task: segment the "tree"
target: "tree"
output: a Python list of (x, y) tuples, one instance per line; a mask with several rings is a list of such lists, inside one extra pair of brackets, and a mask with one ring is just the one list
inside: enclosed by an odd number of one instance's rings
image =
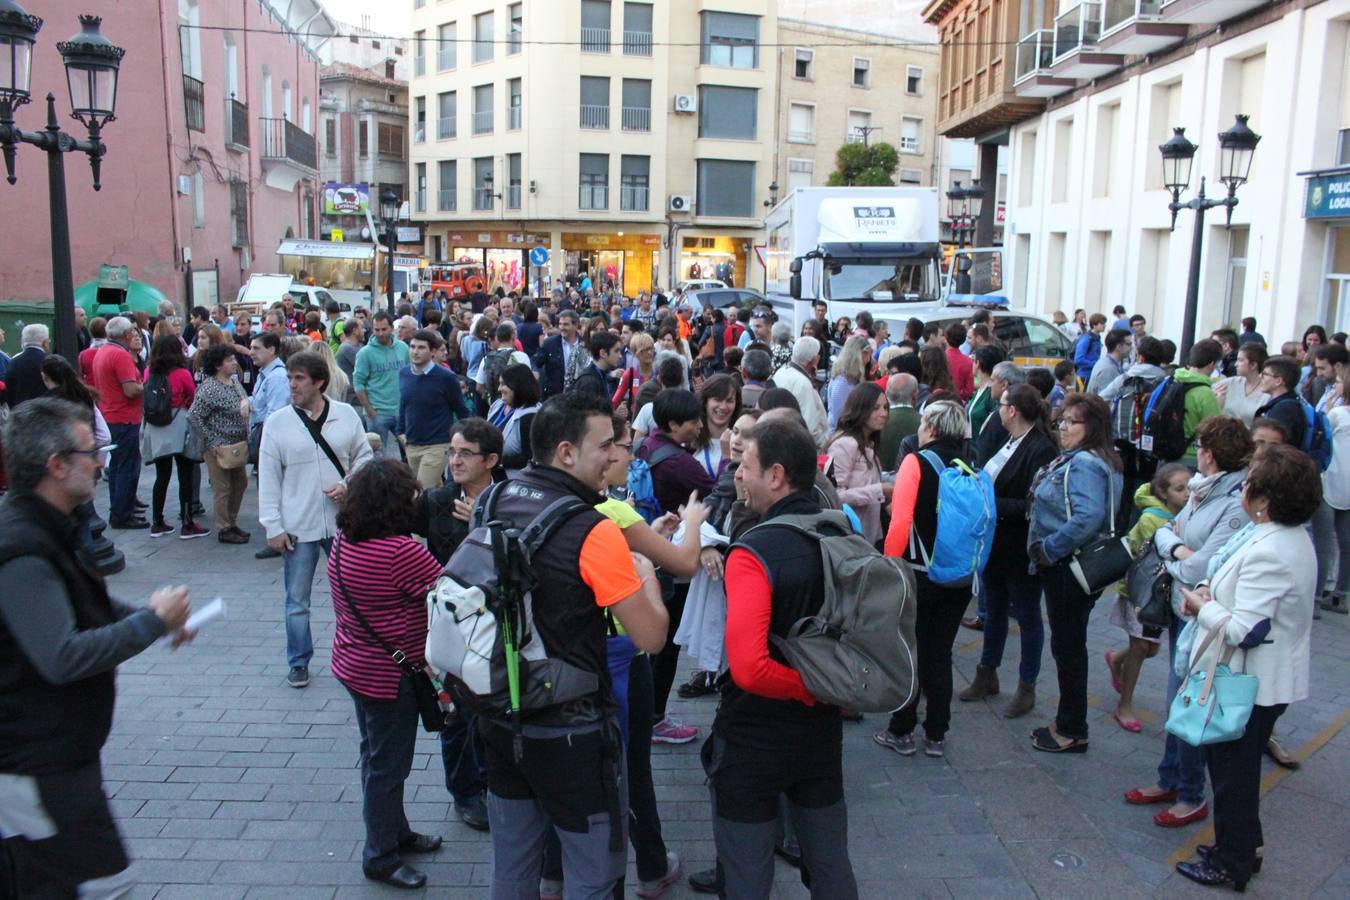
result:
[(890, 186), (894, 184), (893, 176), (899, 164), (898, 153), (892, 144), (882, 142), (874, 144), (847, 143), (840, 147), (836, 155), (836, 170), (830, 174), (827, 184), (831, 186), (861, 185), (866, 186)]

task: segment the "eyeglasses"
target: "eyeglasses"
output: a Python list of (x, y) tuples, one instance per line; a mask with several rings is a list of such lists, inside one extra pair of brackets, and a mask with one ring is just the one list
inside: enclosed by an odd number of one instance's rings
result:
[(616, 447), (630, 453), (632, 452), (632, 443), (626, 443), (614, 442), (612, 446)]
[(476, 457), (484, 457), (489, 454), (483, 451), (474, 451), (459, 449), (453, 449), (448, 452), (448, 457), (452, 460), (461, 460)]
[(1084, 425), (1086, 420), (1064, 417), (1059, 420), (1057, 424), (1057, 428), (1061, 428), (1072, 425)]
[(112, 444), (102, 447), (95, 446), (89, 449), (72, 449), (63, 451), (63, 455), (80, 455), (85, 456), (91, 459), (97, 459), (105, 452), (109, 452), (117, 448), (117, 444)]
[(1014, 406), (1013, 404), (1000, 400), (997, 405), (1002, 408), (1013, 408)]

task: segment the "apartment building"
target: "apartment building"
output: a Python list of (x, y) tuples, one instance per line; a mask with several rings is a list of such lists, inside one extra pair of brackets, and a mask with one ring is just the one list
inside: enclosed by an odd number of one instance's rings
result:
[[(526, 0), (504, 3), (487, 0), (414, 0), (412, 45), (410, 187), (415, 220), (425, 226), (427, 256), (433, 260), (476, 261), (486, 266), (490, 284), (519, 289), (531, 276), (556, 280), (588, 274), (598, 283), (612, 281), (626, 292), (716, 275), (738, 284), (762, 285), (762, 270), (752, 255), (774, 174), (773, 141), (778, 36), (775, 0)], [(549, 250), (549, 264), (541, 270), (528, 266), (528, 251), (538, 244)]]
[[(1180, 126), (1198, 147), (1186, 201), (1195, 196), (1203, 175), (1209, 197), (1220, 196), (1218, 135), (1243, 114), (1262, 138), (1228, 228), (1223, 209), (1210, 210), (1204, 223), (1197, 334), (1254, 315), (1272, 342), (1296, 337), (1313, 321), (1343, 331), (1350, 319), (1350, 127), (1350, 0), (1031, 0), (939, 2), (924, 13), (942, 30), (943, 51), (939, 129), (1008, 147), (1007, 276), (1014, 302), (1034, 310), (1108, 309), (1118, 303), (1147, 316), (1157, 334), (1180, 335), (1196, 215), (1183, 209), (1173, 227), (1158, 148)], [(1016, 45), (973, 49), (963, 37), (982, 27)]]
[(835, 156), (840, 146), (848, 142), (887, 142), (899, 151), (900, 163), (894, 180), (901, 185), (935, 185), (938, 48), (911, 42), (937, 33), (924, 26), (902, 38), (786, 18), (778, 18), (778, 75), (779, 103), (774, 175), (782, 197), (797, 187), (823, 185), (835, 168)]

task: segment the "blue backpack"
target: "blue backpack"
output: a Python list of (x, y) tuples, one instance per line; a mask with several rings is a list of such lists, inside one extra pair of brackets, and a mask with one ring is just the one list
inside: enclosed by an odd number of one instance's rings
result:
[(939, 475), (937, 529), (931, 555), (918, 539), (916, 531), (912, 535), (930, 581), (940, 586), (959, 587), (970, 585), (984, 569), (990, 556), (997, 517), (993, 481), (985, 471), (973, 469), (963, 461), (957, 460), (949, 467), (934, 451), (926, 450), (920, 453)]
[(1331, 427), (1327, 415), (1300, 398), (1300, 402), (1305, 418), (1306, 426), (1301, 449), (1324, 471), (1328, 469), (1332, 459)]
[(665, 512), (655, 495), (651, 471), (654, 466), (682, 451), (677, 445), (666, 445), (659, 448), (647, 457), (639, 457), (632, 460), (629, 465), (627, 475), (627, 486), (629, 498), (633, 503), (634, 507), (648, 524), (661, 517)]

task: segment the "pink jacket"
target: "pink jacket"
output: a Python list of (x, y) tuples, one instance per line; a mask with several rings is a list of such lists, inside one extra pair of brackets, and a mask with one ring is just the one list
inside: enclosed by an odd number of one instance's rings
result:
[(870, 542), (874, 543), (882, 538), (881, 513), (885, 500), (880, 472), (874, 450), (862, 451), (854, 437), (842, 435), (833, 439), (825, 451), (833, 462), (833, 475), (841, 501), (848, 504), (859, 517), (863, 525), (863, 536)]

